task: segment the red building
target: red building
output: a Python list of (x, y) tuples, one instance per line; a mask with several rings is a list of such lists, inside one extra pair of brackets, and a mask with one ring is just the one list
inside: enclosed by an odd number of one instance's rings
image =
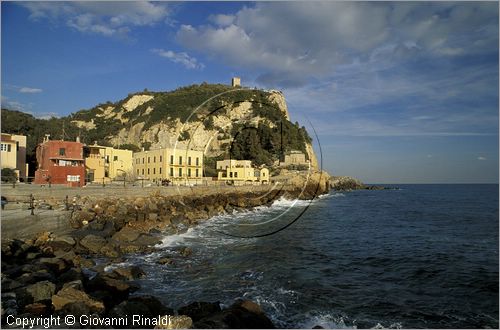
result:
[(66, 184), (73, 187), (83, 186), (85, 183), (85, 168), (83, 154), (83, 144), (79, 142), (65, 141), (56, 140), (50, 141), (47, 139), (37, 146), (36, 153), (38, 168), (35, 173), (35, 178), (34, 183), (37, 184)]

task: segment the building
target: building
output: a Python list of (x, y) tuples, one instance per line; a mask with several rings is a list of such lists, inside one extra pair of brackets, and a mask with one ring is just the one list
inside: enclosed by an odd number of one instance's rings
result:
[(265, 168), (259, 169), (253, 168), (250, 160), (241, 160), (227, 159), (229, 160), (216, 161), (216, 168), (218, 171), (218, 180), (221, 181), (231, 182), (237, 184), (242, 184), (248, 182), (252, 182), (269, 183), (269, 170)]
[(101, 146), (96, 144), (84, 147), (84, 153), (86, 172), (86, 182), (108, 183), (124, 175), (128, 175), (132, 174), (133, 164), (133, 153), (129, 150), (116, 149), (111, 147)]
[(237, 77), (233, 77), (232, 80), (232, 87), (240, 87), (241, 85), (241, 78)]
[(284, 162), (280, 162), (280, 167), (286, 167), (291, 165), (294, 166), (304, 166), (309, 167), (309, 163), (306, 159), (306, 155), (303, 152), (295, 150), (291, 150), (291, 151), (284, 155)]
[(85, 183), (85, 168), (83, 154), (83, 144), (79, 142), (55, 140), (49, 140), (47, 136), (43, 142), (37, 146), (36, 153), (38, 168), (35, 172), (34, 184), (65, 184), (74, 187), (83, 186)]
[(28, 165), (26, 162), (26, 143), (27, 141), (26, 136), (20, 135), (1, 133), (1, 139), (0, 158), (1, 168), (12, 168), (16, 173), (19, 181), (25, 181), (28, 174)]
[(203, 176), (203, 152), (191, 150), (167, 148), (162, 148), (153, 150), (137, 152), (133, 154), (133, 166), (134, 174), (140, 179), (144, 179), (159, 183), (163, 180), (169, 180), (174, 184), (201, 184)]

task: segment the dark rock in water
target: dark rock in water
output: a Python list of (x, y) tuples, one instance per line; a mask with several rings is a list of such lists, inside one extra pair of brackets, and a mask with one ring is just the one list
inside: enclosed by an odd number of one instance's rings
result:
[[(161, 315), (173, 315), (174, 311), (169, 308), (164, 306), (157, 298), (150, 296), (140, 296), (136, 297), (133, 297), (128, 300), (124, 301), (112, 308), (108, 315), (111, 317), (123, 317), (127, 315), (129, 319), (128, 325), (131, 326), (132, 324), (132, 315), (141, 315), (148, 318), (155, 318)], [(142, 328), (143, 326), (138, 325), (134, 328)]]
[(174, 264), (174, 260), (172, 258), (164, 257), (165, 258), (160, 258), (157, 262), (157, 263), (162, 265), (169, 264)]
[(203, 318), (222, 311), (218, 302), (213, 303), (207, 302), (194, 302), (186, 306), (182, 307), (177, 311), (181, 315), (186, 315), (190, 317), (195, 322), (196, 322)]
[(136, 266), (130, 266), (126, 267), (123, 267), (117, 268), (113, 270), (113, 273), (117, 274), (119, 278), (128, 280), (132, 280), (137, 279), (142, 277), (146, 274), (145, 273), (140, 267)]
[(319, 325), (317, 325), (312, 328), (313, 329), (323, 329), (325, 328)]
[(113, 278), (108, 275), (97, 274), (94, 278), (89, 281), (86, 286), (90, 292), (95, 291), (103, 291), (107, 293), (112, 296), (113, 300), (124, 300), (128, 297), (129, 293), (136, 291), (138, 287), (132, 283), (128, 283), (125, 281)]
[(257, 328), (264, 329), (275, 328), (271, 321), (262, 311), (260, 306), (250, 301), (238, 301), (230, 307), (212, 315), (201, 319), (193, 324), (197, 328), (207, 328), (211, 329), (220, 328), (243, 328), (252, 329)]
[(107, 240), (102, 237), (94, 235), (88, 235), (81, 239), (79, 244), (91, 252), (96, 254), (100, 253), (101, 249), (106, 245), (106, 241)]
[(189, 257), (191, 256), (193, 252), (191, 248), (187, 247), (184, 247), (179, 250), (180, 255), (184, 257)]

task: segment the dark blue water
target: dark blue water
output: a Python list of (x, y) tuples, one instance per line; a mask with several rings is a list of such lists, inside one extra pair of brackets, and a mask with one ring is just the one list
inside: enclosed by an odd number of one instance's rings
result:
[[(326, 327), (465, 328), (498, 327), (499, 300), (499, 246), (498, 185), (400, 185), (401, 190), (363, 191), (331, 194), (313, 202), (301, 218), (289, 228), (273, 236), (249, 239), (233, 238), (216, 233), (214, 229), (223, 229), (234, 233), (261, 232), (294, 218), (308, 203), (280, 201), (272, 207), (215, 218), (181, 235), (167, 237), (159, 252), (130, 261), (142, 264), (148, 275), (142, 282), (142, 292), (160, 296), (166, 304), (175, 308), (193, 301), (218, 301), (228, 305), (237, 298), (244, 297), (259, 302), (279, 327), (300, 328), (322, 325)], [(191, 258), (178, 258), (174, 266), (156, 265), (155, 260), (164, 255), (175, 255), (178, 246), (188, 246), (194, 251)], [(285, 215), (270, 223), (254, 227), (237, 227), (235, 223), (256, 223), (274, 218), (286, 211)]]

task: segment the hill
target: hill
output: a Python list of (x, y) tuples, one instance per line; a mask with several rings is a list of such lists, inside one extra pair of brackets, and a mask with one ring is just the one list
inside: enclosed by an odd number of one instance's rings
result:
[[(235, 159), (250, 159), (257, 165), (271, 166), (283, 157), (284, 153), (291, 150), (301, 150), (316, 168), (316, 159), (311, 144), (311, 138), (305, 128), (290, 121), (285, 99), (282, 92), (232, 87), (227, 85), (204, 83), (183, 87), (167, 92), (154, 92), (146, 91), (130, 94), (125, 98), (117, 102), (107, 102), (88, 109), (78, 111), (66, 117), (43, 120), (21, 112), (2, 109), (2, 132), (23, 134), (28, 136), (28, 152), (31, 162), (37, 144), (42, 141), (44, 134), (50, 134), (53, 139), (61, 138), (74, 140), (78, 135), (83, 143), (104, 145), (130, 149), (136, 151), (143, 148), (147, 150), (163, 147), (185, 147), (205, 151), (207, 167), (213, 167), (216, 160), (228, 157)], [(37, 166), (29, 165), (33, 169)]]

